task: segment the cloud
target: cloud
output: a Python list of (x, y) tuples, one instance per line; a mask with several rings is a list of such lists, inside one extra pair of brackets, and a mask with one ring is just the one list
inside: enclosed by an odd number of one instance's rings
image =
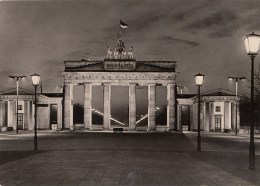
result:
[[(203, 13), (205, 13), (213, 6), (215, 7), (219, 1), (211, 0), (207, 1), (203, 1), (197, 0), (196, 2), (186, 1), (182, 0), (184, 1), (178, 2), (178, 9), (174, 12), (173, 13), (171, 17), (173, 20), (181, 22), (193, 19), (197, 16)], [(189, 4), (189, 6), (186, 5)]]
[(73, 60), (77, 59), (78, 60), (83, 59), (87, 58), (85, 59), (89, 58), (89, 57), (93, 52), (93, 51), (89, 49), (85, 51), (80, 50), (76, 51), (73, 51), (66, 54), (66, 59), (73, 59)]
[(221, 37), (227, 37), (232, 35), (236, 30), (237, 26), (236, 27), (236, 22), (238, 19), (237, 15), (233, 12), (226, 10), (223, 10), (216, 12), (207, 16), (203, 18), (194, 20), (191, 22), (187, 24), (182, 27), (182, 30), (195, 33), (202, 31), (208, 31), (210, 36)]
[(129, 22), (130, 25), (134, 25), (135, 28), (139, 30), (146, 29), (152, 26), (162, 19), (163, 19), (163, 16), (162, 16), (156, 12), (156, 14), (154, 11), (153, 13), (149, 13), (148, 16), (136, 19), (137, 20), (133, 20)]
[(197, 22), (192, 24), (191, 23), (189, 27), (195, 29), (218, 27), (221, 26), (226, 25), (232, 21), (236, 20), (236, 15), (233, 13), (228, 11), (224, 11), (222, 12), (218, 12), (205, 18), (205, 19), (200, 20)]
[(166, 35), (164, 35), (159, 38), (160, 40), (165, 42), (176, 43), (188, 45), (193, 46), (199, 46), (199, 43), (198, 42), (182, 39), (174, 38), (170, 36)]

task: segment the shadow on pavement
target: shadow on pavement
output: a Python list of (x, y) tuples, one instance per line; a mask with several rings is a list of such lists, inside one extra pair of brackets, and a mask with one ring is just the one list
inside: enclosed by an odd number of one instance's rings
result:
[[(248, 167), (248, 153), (240, 152), (227, 152), (207, 151), (204, 151), (200, 152), (192, 152), (191, 155), (195, 158), (217, 167), (223, 170), (252, 183), (256, 185), (260, 185), (260, 178), (259, 180), (260, 174), (260, 156), (256, 154), (256, 161), (255, 166), (256, 164), (256, 170), (249, 170)], [(228, 179), (227, 182), (228, 184)]]
[(0, 151), (0, 165), (10, 162), (21, 159), (34, 155), (44, 152), (45, 151)]

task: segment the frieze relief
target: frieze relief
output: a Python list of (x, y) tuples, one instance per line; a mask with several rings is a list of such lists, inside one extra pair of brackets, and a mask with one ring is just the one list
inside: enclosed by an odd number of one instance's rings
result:
[(235, 101), (235, 95), (234, 97), (232, 96), (212, 96), (208, 97), (202, 97), (202, 100), (205, 101)]
[(135, 70), (136, 66), (136, 62), (134, 61), (128, 62), (122, 61), (124, 62), (116, 61), (105, 61), (104, 64), (104, 68), (105, 70), (120, 71)]
[[(0, 99), (12, 99), (16, 100), (17, 96), (15, 95), (0, 95)], [(34, 99), (34, 96), (32, 95), (19, 95), (19, 98), (22, 99)]]
[(121, 73), (111, 74), (113, 73), (105, 74), (89, 74), (88, 72), (88, 75), (72, 74), (64, 74), (65, 79), (68, 80), (175, 80), (175, 74), (163, 74), (165, 75), (159, 74), (154, 74), (136, 73), (126, 74)]

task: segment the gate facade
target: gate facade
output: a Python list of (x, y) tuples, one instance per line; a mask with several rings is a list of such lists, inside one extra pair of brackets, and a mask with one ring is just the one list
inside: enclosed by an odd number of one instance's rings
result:
[(83, 60), (75, 61), (70, 60), (64, 61), (65, 65), (65, 69), (63, 73), (64, 81), (64, 127), (67, 128), (73, 129), (73, 86), (78, 85), (84, 85), (84, 128), (87, 130), (91, 130), (96, 128), (92, 124), (92, 95), (92, 85), (102, 85), (104, 93), (103, 130), (112, 130), (111, 125), (111, 86), (129, 86), (129, 130), (136, 130), (136, 86), (148, 86), (148, 126), (147, 130), (156, 130), (155, 114), (156, 108), (155, 104), (156, 90), (156, 86), (167, 86), (167, 119), (166, 130), (172, 130), (176, 124), (175, 118), (175, 88), (177, 72), (175, 71), (176, 61), (138, 61), (133, 58), (133, 46), (126, 54), (125, 45), (119, 44), (114, 53), (108, 47), (107, 52), (107, 56), (104, 60), (100, 61)]

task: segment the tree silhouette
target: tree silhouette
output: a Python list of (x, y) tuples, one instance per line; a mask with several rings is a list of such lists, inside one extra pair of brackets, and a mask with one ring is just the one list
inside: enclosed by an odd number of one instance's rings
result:
[[(250, 126), (251, 116), (251, 105), (250, 98), (244, 97), (240, 100), (239, 104), (240, 114), (240, 125), (243, 126)], [(259, 72), (255, 72), (255, 83), (254, 87), (255, 93), (254, 101), (255, 111), (255, 119), (256, 123), (255, 126), (256, 128), (260, 128), (260, 70)], [(250, 88), (249, 86), (248, 88)]]

